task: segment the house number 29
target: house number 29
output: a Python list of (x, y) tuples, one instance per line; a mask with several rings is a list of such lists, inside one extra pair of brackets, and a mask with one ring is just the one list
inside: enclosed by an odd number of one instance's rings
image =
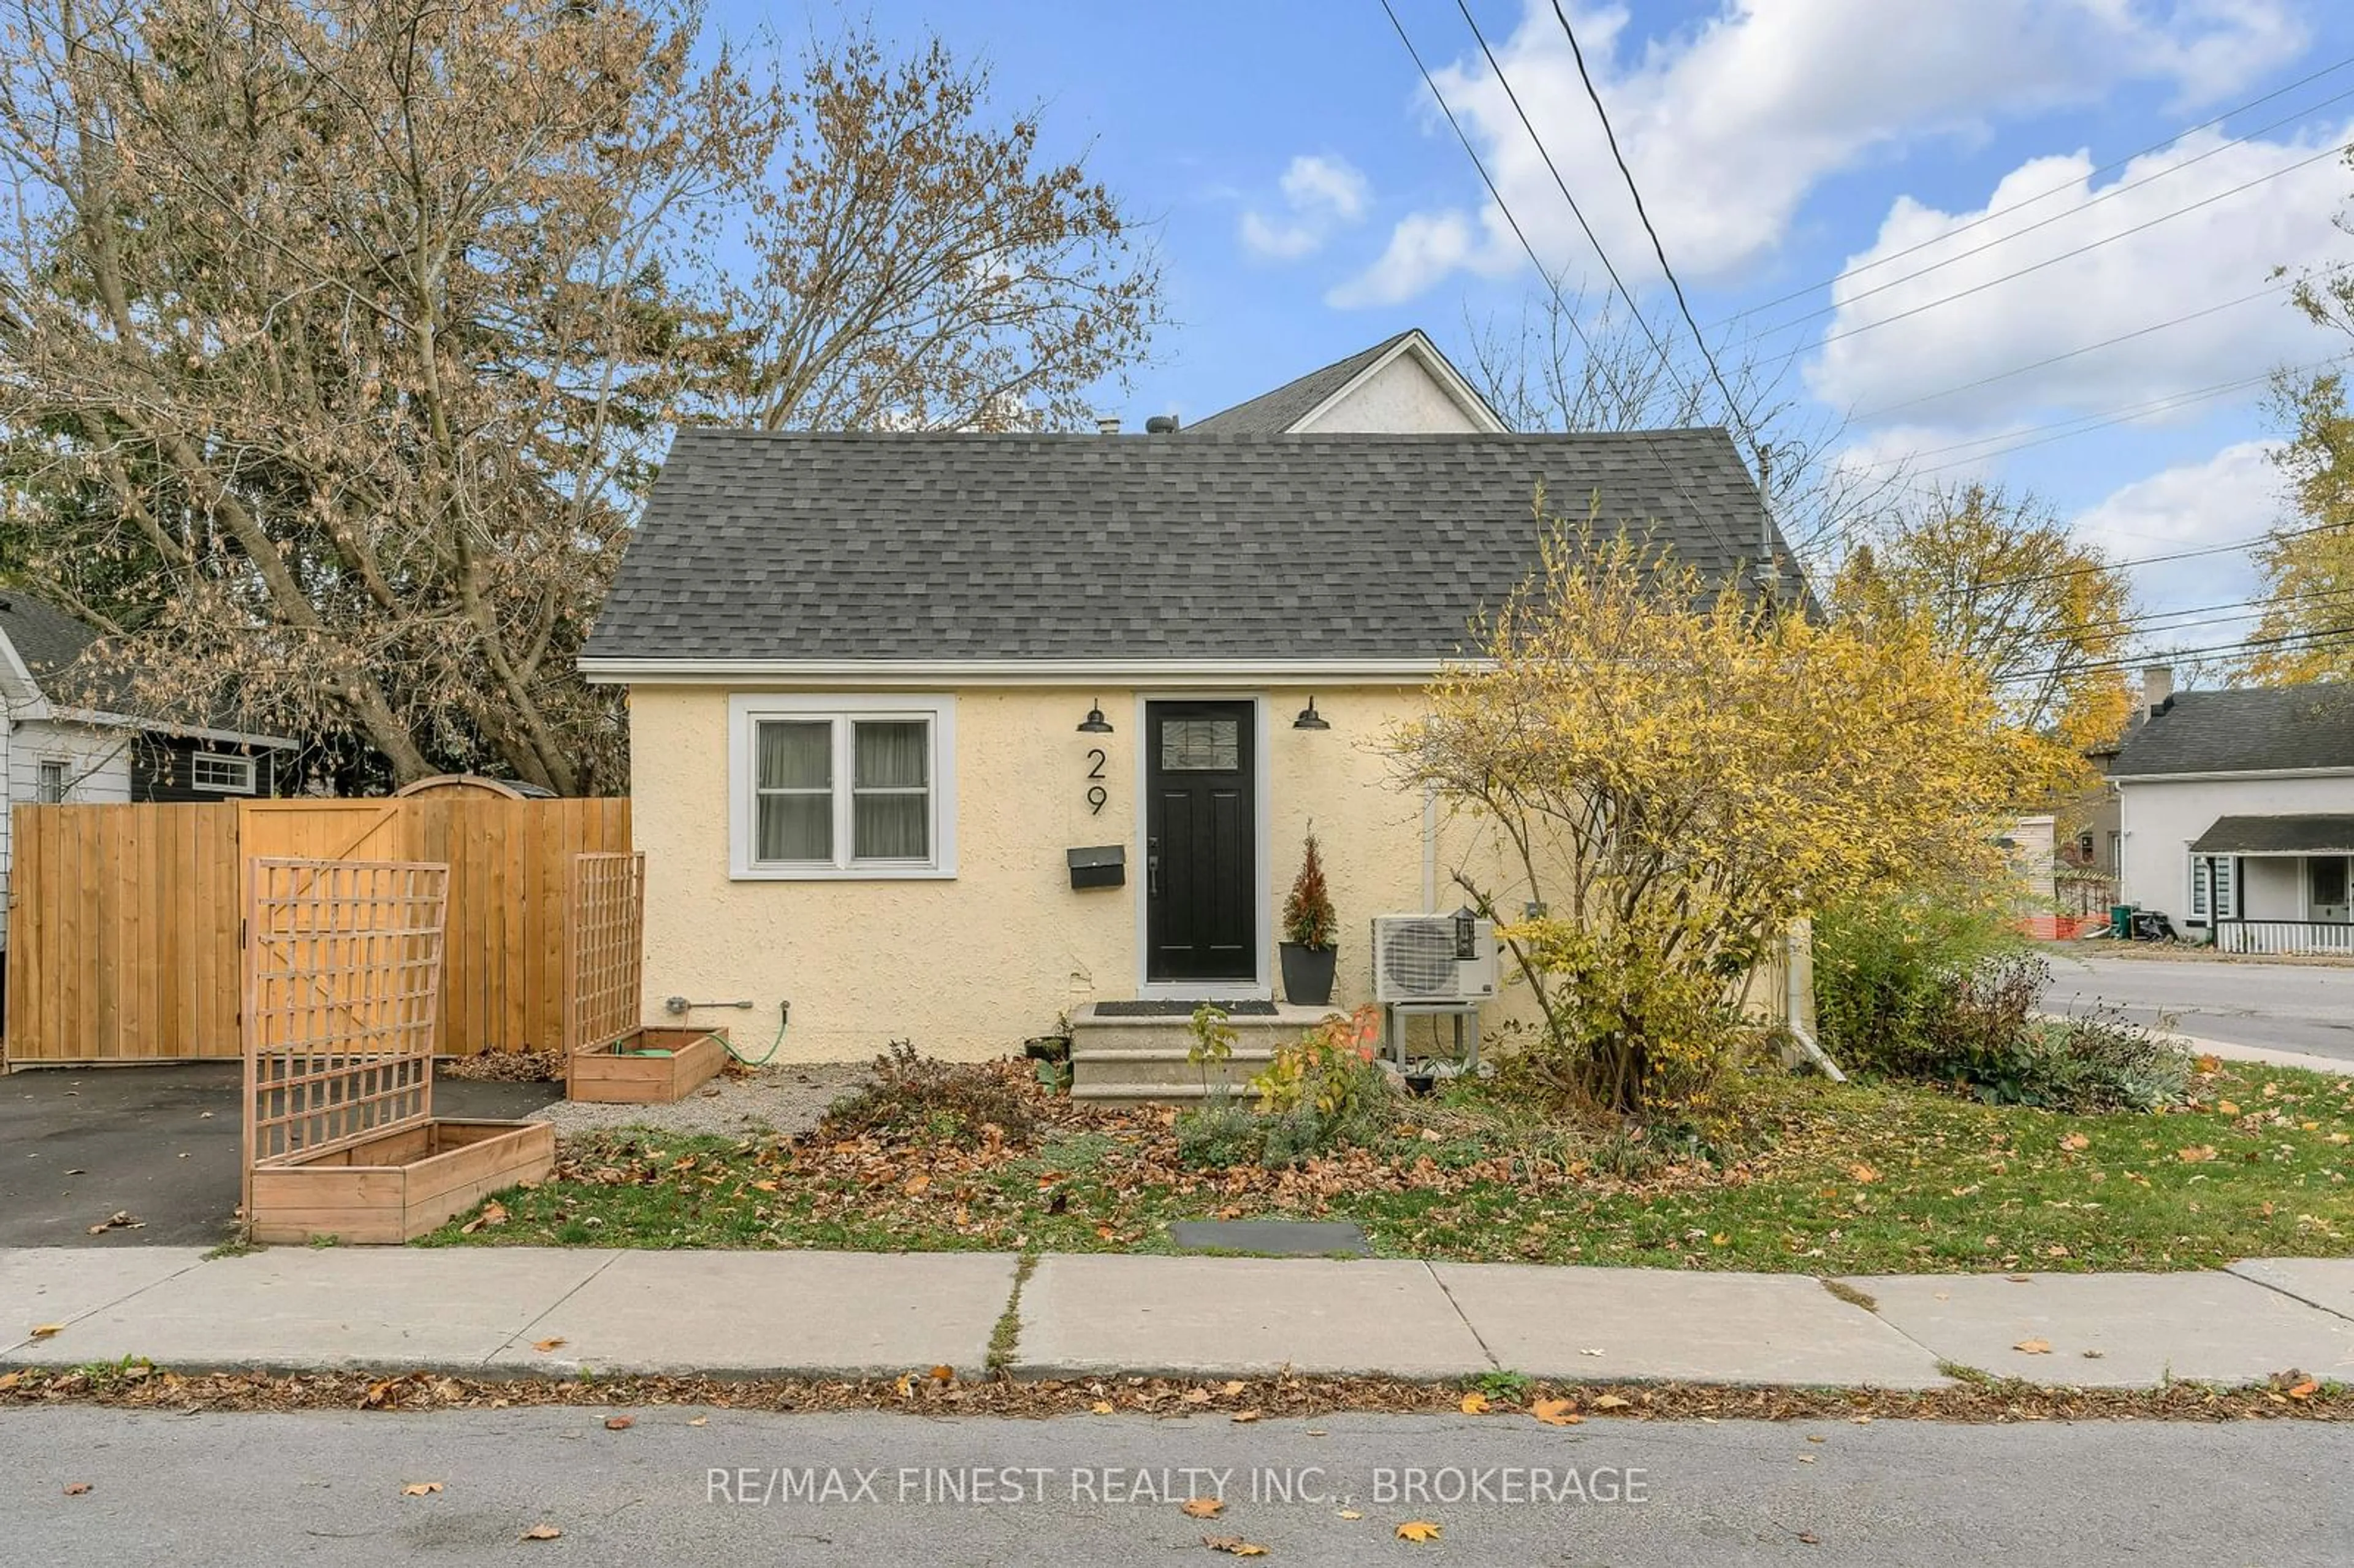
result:
[[(1087, 776), (1089, 780), (1100, 780), (1105, 778), (1105, 769), (1108, 760), (1107, 753), (1099, 748), (1090, 748), (1086, 754), (1091, 765)], [(1107, 789), (1099, 782), (1091, 782), (1086, 795), (1092, 814), (1099, 814), (1108, 800)]]

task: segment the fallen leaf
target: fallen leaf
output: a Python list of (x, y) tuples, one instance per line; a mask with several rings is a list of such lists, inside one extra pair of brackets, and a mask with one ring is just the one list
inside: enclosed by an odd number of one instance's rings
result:
[(1246, 1386), (1246, 1383), (1239, 1381), (1228, 1381), (1223, 1384), (1223, 1392), (1228, 1395), (1235, 1395), (1243, 1393)]
[(1628, 1407), (1631, 1402), (1621, 1396), (1606, 1393), (1594, 1399), (1591, 1403), (1593, 1408), (1599, 1411), (1616, 1410)]
[(1090, 1406), (1092, 1414), (1098, 1415), (1108, 1415), (1114, 1413), (1114, 1407), (1110, 1403), (1104, 1401), (1097, 1401)]
[(2315, 1380), (2307, 1378), (2282, 1391), (2291, 1399), (2302, 1401), (2309, 1399), (2318, 1389), (2318, 1383)]
[(2048, 1341), (2039, 1338), (2031, 1338), (2016, 1342), (2012, 1348), (2020, 1352), (2032, 1355), (2047, 1354), (2051, 1353), (2052, 1348)]
[(1820, 1435), (1808, 1435), (1806, 1440), (1813, 1444), (1823, 1444), (1827, 1442), (1827, 1438)]
[(1810, 1454), (1801, 1454), (1797, 1458), (1797, 1462), (1810, 1465), (1817, 1462), (1817, 1457)]
[(1181, 1505), (1182, 1512), (1190, 1517), (1199, 1519), (1214, 1518), (1222, 1512), (1225, 1505), (1222, 1499), (1198, 1497), (1187, 1500)]
[(2241, 1114), (2240, 1107), (2232, 1101), (2227, 1099), (2217, 1102), (2216, 1110), (2221, 1115), (2235, 1117)]
[(1203, 1536), (1201, 1543), (1214, 1551), (1238, 1556), (1253, 1557), (1267, 1554), (1267, 1548), (1237, 1536), (1225, 1536), (1221, 1537)]
[(63, 1322), (34, 1326), (29, 1331), (31, 1339), (44, 1339), (59, 1333), (66, 1325)]
[(1800, 1543), (1812, 1545), (1819, 1543), (1819, 1537), (1812, 1532), (1805, 1531), (1799, 1531), (1796, 1538)]
[(0, 1393), (16, 1388), (22, 1380), (23, 1374), (21, 1371), (0, 1374)]
[(68, 1483), (62, 1489), (65, 1496), (78, 1496), (86, 1494), (91, 1490), (91, 1484), (87, 1482)]
[(103, 1221), (87, 1227), (87, 1234), (100, 1234), (114, 1229), (133, 1228), (143, 1228), (144, 1223), (126, 1211), (117, 1211)]
[(632, 1417), (621, 1414), (607, 1417), (604, 1423), (605, 1428), (610, 1431), (622, 1431), (630, 1429), (634, 1424)]
[(952, 1366), (946, 1364), (937, 1364), (930, 1371), (930, 1376), (933, 1382), (945, 1385), (954, 1381), (956, 1372)]
[(1465, 1414), (1475, 1415), (1488, 1414), (1491, 1405), (1485, 1395), (1478, 1392), (1472, 1392), (1465, 1394), (1459, 1403), (1460, 1411)]
[(543, 1353), (550, 1352), (565, 1345), (567, 1341), (564, 1337), (553, 1337), (534, 1341), (534, 1350)]
[(691, 1427), (702, 1427), (707, 1425), (708, 1419), (707, 1415), (699, 1415), (685, 1423)]
[(1257, 1422), (1261, 1419), (1262, 1412), (1256, 1408), (1236, 1413), (1229, 1419), (1235, 1424), (1246, 1424)]
[(1580, 1354), (1596, 1358), (1601, 1356), (1605, 1353), (1604, 1348), (1581, 1348)]
[(1336, 1517), (1344, 1520), (1361, 1520), (1363, 1516), (1362, 1511), (1349, 1509), (1336, 1510)]
[(1417, 1542), (1426, 1542), (1439, 1539), (1442, 1528), (1434, 1521), (1417, 1520), (1403, 1522), (1396, 1527), (1395, 1534), (1398, 1539)]
[(1866, 1163), (1859, 1162), (1850, 1168), (1849, 1173), (1854, 1181), (1861, 1184), (1869, 1184), (1881, 1180), (1881, 1174), (1875, 1168)]
[(1569, 1425), (1582, 1423), (1583, 1417), (1575, 1412), (1569, 1400), (1564, 1399), (1535, 1400), (1531, 1408), (1532, 1416), (1543, 1424), (1553, 1425)]
[(2221, 1059), (2211, 1054), (2201, 1054), (2194, 1058), (2193, 1067), (2197, 1071), (2203, 1074), (2211, 1074), (2220, 1071), (2221, 1065)]
[(401, 1489), (401, 1496), (424, 1496), (440, 1493), (443, 1489), (443, 1483), (437, 1481), (408, 1483)]
[(549, 1524), (543, 1523), (535, 1526), (522, 1533), (519, 1539), (525, 1541), (544, 1541), (558, 1539), (562, 1533), (559, 1528)]
[(2072, 1133), (2060, 1139), (2061, 1148), (2067, 1150), (2080, 1150), (2089, 1147), (2090, 1139), (2083, 1133)]
[(2187, 1163), (2211, 1161), (2217, 1158), (2217, 1150), (2211, 1146), (2200, 1145), (2183, 1148), (2178, 1150), (2177, 1157), (2179, 1161)]
[(919, 1173), (907, 1181), (903, 1187), (903, 1192), (908, 1196), (917, 1196), (924, 1192), (931, 1183), (929, 1174)]

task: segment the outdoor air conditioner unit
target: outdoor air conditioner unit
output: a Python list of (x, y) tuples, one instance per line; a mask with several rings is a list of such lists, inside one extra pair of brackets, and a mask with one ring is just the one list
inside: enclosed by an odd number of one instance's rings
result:
[(1382, 1003), (1437, 1003), (1478, 1001), (1496, 995), (1498, 967), (1493, 923), (1463, 911), (1451, 915), (1395, 915), (1377, 916), (1373, 921), (1375, 999)]

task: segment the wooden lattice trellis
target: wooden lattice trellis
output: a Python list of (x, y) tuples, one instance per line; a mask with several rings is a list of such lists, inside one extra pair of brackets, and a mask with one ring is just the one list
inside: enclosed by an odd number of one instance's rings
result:
[(251, 1213), (254, 1169), (307, 1160), (431, 1118), (434, 1027), (441, 986), (448, 867), (438, 863), (254, 859), (248, 861), (241, 1027), (245, 1068), (244, 1164), (248, 1213)]
[(571, 874), (569, 933), (566, 949), (567, 1002), (565, 1036), (566, 1054), (607, 1049), (639, 1027), (644, 882), (644, 853), (586, 853), (576, 855)]

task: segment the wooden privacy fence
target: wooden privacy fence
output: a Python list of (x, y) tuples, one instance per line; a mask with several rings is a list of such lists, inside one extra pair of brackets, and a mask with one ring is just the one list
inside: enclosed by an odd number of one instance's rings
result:
[(435, 1052), (468, 1055), (491, 1048), (556, 1050), (566, 1043), (567, 913), (574, 856), (630, 849), (630, 803), (624, 799), (517, 800), (445, 795), (382, 800), (272, 800), (190, 804), (14, 806), (6, 964), (6, 1053), (9, 1065), (239, 1057), (239, 940), (246, 858), (444, 863), (449, 868), (447, 919)]

